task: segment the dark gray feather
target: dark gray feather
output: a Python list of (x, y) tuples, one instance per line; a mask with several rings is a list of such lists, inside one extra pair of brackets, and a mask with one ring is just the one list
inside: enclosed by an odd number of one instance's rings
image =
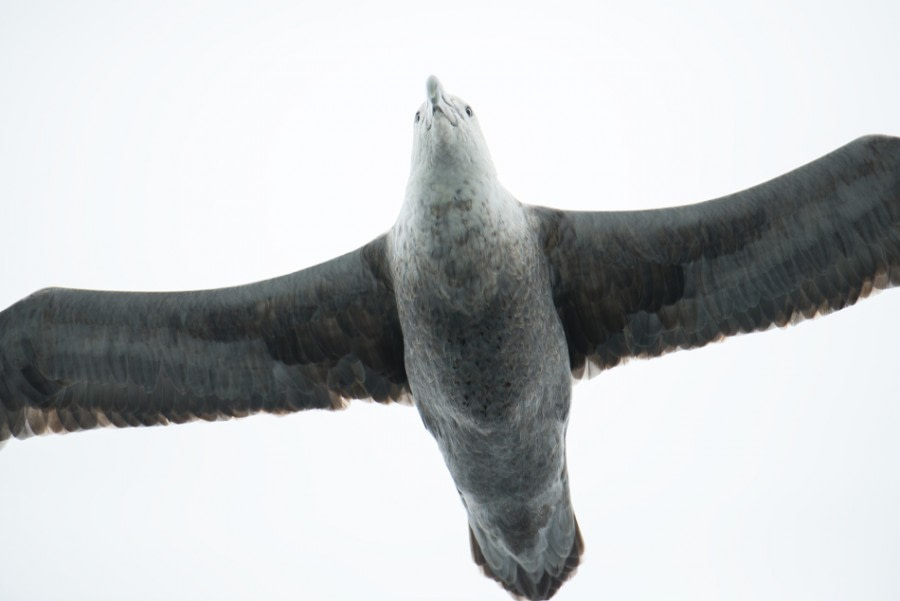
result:
[(317, 266), (282, 277), (244, 286), (214, 290), (164, 293), (105, 292), (51, 288), (37, 292), (0, 313), (0, 442), (14, 436), (89, 429), (101, 425), (132, 426), (180, 423), (194, 419), (215, 420), (260, 412), (284, 413), (314, 408), (337, 408), (348, 398), (371, 398), (379, 402), (396, 401), (407, 394), (402, 338), (390, 278), (384, 266), (385, 240), (382, 236), (363, 248)]
[(872, 291), (900, 283), (900, 138), (869, 136), (857, 140), (809, 164), (766, 183), (726, 197), (694, 205), (656, 210), (625, 212), (571, 212), (534, 207), (551, 270), (554, 300), (567, 335), (572, 371), (580, 376), (589, 362), (606, 369), (629, 357), (652, 357), (675, 349), (698, 347), (730, 335), (781, 326), (849, 306)]

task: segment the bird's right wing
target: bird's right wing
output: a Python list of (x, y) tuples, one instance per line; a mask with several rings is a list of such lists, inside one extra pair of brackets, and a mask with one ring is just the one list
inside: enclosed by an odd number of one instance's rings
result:
[(213, 420), (261, 412), (283, 413), (313, 408), (337, 408), (348, 398), (371, 398), (382, 403), (408, 396), (402, 338), (382, 236), (364, 247), (330, 261), (283, 277), (242, 286), (212, 290), (164, 293), (109, 292), (46, 288), (0, 312), (0, 444), (7, 438), (94, 428), (101, 425), (132, 426), (179, 423), (196, 419)]
[(875, 289), (900, 284), (900, 138), (869, 135), (774, 180), (726, 197), (692, 205), (655, 210), (612, 212), (574, 212), (532, 207), (550, 266), (555, 305), (567, 336), (571, 366), (576, 376), (592, 365), (604, 370), (629, 357), (650, 357), (680, 348), (694, 348), (736, 333), (757, 331), (840, 309)]

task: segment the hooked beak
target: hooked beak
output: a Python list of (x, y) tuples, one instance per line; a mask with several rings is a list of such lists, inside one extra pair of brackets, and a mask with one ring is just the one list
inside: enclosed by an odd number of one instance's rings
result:
[(431, 75), (427, 80), (426, 85), (427, 98), (426, 113), (426, 129), (430, 130), (437, 112), (442, 113), (452, 126), (456, 127), (458, 123), (458, 119), (457, 112), (454, 106), (447, 101), (444, 96), (442, 87), (439, 81), (435, 76)]

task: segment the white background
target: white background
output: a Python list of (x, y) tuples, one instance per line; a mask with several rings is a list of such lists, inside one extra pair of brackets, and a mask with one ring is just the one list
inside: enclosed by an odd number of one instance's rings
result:
[[(745, 10), (700, 3), (645, 2), (626, 10), (590, 3), (419, 2), (406, 4), (179, 2), (1, 2), (0, 26), (0, 307), (44, 286), (127, 289), (210, 288), (267, 278), (320, 262), (361, 245), (390, 227), (403, 199), (415, 110), (424, 98), (424, 80), (432, 72), (477, 112), (503, 182), (524, 202), (569, 208), (612, 209), (683, 204), (729, 193), (785, 172), (865, 133), (900, 133), (900, 13), (895, 2), (756, 3)], [(568, 441), (573, 498), (587, 547), (582, 568), (557, 599), (897, 599), (900, 595), (900, 396), (898, 392), (900, 293), (887, 291), (853, 309), (810, 323), (620, 367), (576, 388)], [(500, 587), (482, 577), (470, 560), (464, 513), (440, 456), (413, 409), (356, 403), (346, 411), (152, 429), (108, 430), (8, 443), (0, 455), (0, 599), (506, 599)]]

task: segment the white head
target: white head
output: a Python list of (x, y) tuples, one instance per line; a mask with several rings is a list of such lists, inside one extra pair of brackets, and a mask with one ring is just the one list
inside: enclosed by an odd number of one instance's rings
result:
[(464, 100), (446, 93), (437, 78), (431, 75), (426, 82), (426, 101), (415, 114), (411, 177), (422, 176), (424, 171), (436, 170), (455, 172), (475, 172), (493, 177), (494, 167), (485, 141), (472, 108)]

